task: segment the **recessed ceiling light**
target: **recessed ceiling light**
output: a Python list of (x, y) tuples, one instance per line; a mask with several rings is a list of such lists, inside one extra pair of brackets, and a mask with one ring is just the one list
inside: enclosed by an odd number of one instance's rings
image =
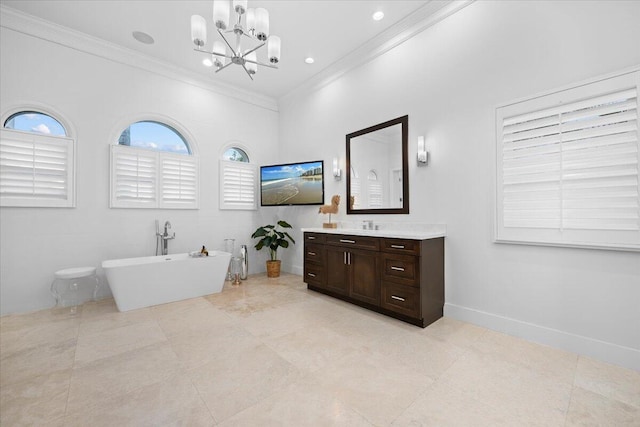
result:
[(306, 63), (309, 64), (315, 63), (314, 62), (314, 58), (310, 57), (307, 57), (305, 60)]
[(372, 18), (376, 21), (378, 21), (384, 18), (384, 13), (381, 11), (376, 11), (372, 16)]
[(139, 31), (134, 31), (132, 34), (133, 37), (140, 42), (146, 44), (152, 44), (155, 42), (154, 41), (153, 37), (146, 33)]
[(211, 67), (213, 66), (213, 62), (212, 59), (208, 58), (204, 58), (202, 62), (206, 67)]

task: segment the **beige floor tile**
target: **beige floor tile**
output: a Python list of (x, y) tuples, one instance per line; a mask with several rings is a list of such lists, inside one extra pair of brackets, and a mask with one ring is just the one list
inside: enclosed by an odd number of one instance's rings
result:
[(181, 375), (176, 375), (160, 383), (150, 385), (104, 400), (96, 407), (89, 408), (85, 411), (67, 415), (65, 419), (65, 426), (94, 427), (130, 426), (134, 427), (153, 426), (212, 426), (216, 424), (194, 386), (187, 378)]
[(29, 315), (12, 325), (10, 321), (6, 332), (3, 328), (0, 334), (0, 355), (4, 356), (13, 353), (23, 351), (30, 348), (59, 343), (77, 338), (80, 322), (78, 315), (71, 317), (63, 316), (54, 321), (45, 319), (51, 317), (46, 315), (43, 321), (35, 321)]
[(67, 413), (79, 412), (94, 406), (99, 406), (102, 401), (111, 397), (128, 393), (136, 389), (163, 381), (181, 372), (181, 365), (176, 355), (168, 343), (163, 342), (106, 358), (102, 358), (73, 370), (71, 378), (68, 401)]
[(437, 340), (427, 335), (422, 334), (409, 338), (405, 336), (398, 337), (394, 339), (390, 339), (390, 345), (386, 346), (384, 351), (386, 355), (414, 370), (433, 379), (437, 379), (459, 359), (467, 350), (461, 347), (439, 340)]
[(149, 321), (124, 326), (89, 335), (79, 337), (76, 350), (75, 359), (75, 366), (79, 367), (87, 364), (99, 359), (105, 358), (161, 342), (166, 341), (166, 337), (161, 329), (155, 321)]
[(575, 379), (575, 386), (597, 393), (609, 398), (640, 408), (640, 372), (615, 366), (586, 357), (580, 356), (578, 362)]
[(123, 312), (106, 312), (99, 313), (97, 309), (87, 316), (83, 315), (88, 311), (85, 307), (79, 329), (79, 337), (82, 337), (138, 323), (148, 322), (153, 320), (149, 309), (145, 308)]
[(443, 317), (422, 330), (422, 333), (449, 343), (464, 347), (471, 347), (488, 329), (447, 317)]
[(492, 354), (483, 353), (471, 348), (463, 355), (443, 374), (439, 380), (444, 385), (462, 392), (468, 397), (482, 402), (489, 406), (509, 410), (520, 417), (522, 424), (528, 425), (553, 426), (562, 426), (564, 422), (566, 413), (569, 403), (572, 385), (564, 381), (552, 379), (533, 370), (504, 360)]
[(398, 363), (394, 360), (376, 352), (367, 353), (362, 351), (357, 354), (347, 356), (337, 361), (326, 368), (316, 372), (312, 375), (324, 389), (337, 399), (353, 408), (370, 422), (375, 425), (388, 425), (396, 418), (412, 403), (416, 396), (428, 389), (433, 382), (430, 378)]
[(326, 391), (316, 383), (308, 380), (302, 380), (277, 392), (253, 406), (224, 421), (219, 425), (224, 427), (239, 426), (251, 426), (272, 427), (291, 426), (302, 427), (331, 426), (368, 427), (373, 426), (365, 418)]
[(576, 354), (531, 342), (494, 331), (488, 331), (473, 343), (473, 348), (481, 352), (494, 355), (509, 362), (534, 369), (539, 373), (572, 384), (575, 376), (578, 358)]
[(203, 307), (199, 307), (180, 313), (158, 317), (157, 321), (167, 337), (172, 337), (178, 335), (201, 331), (205, 331), (220, 326), (230, 325), (234, 320), (224, 312), (208, 304)]
[(216, 421), (220, 422), (251, 406), (299, 378), (300, 374), (296, 368), (264, 344), (260, 344), (251, 348), (241, 349), (225, 349), (226, 357), (216, 359), (189, 371), (189, 375)]
[(264, 342), (282, 357), (297, 367), (302, 371), (311, 372), (321, 369), (341, 358), (358, 351), (358, 345), (344, 335), (324, 326), (318, 326), (311, 328), (303, 328), (280, 337), (270, 338), (264, 338)]
[(253, 275), (236, 288), (226, 282), (222, 293), (121, 313), (111, 298), (84, 304), (74, 317), (65, 308), (0, 317), (0, 425), (103, 426), (215, 425), (216, 421), (229, 425), (258, 426), (377, 425), (509, 425), (518, 426), (591, 425), (640, 426), (640, 373), (522, 340), (446, 317), (423, 329), (307, 289), (300, 276), (285, 274), (274, 280), (262, 275)]
[(640, 408), (626, 404), (622, 402), (608, 398), (600, 394), (596, 393), (577, 387), (573, 391), (570, 405), (565, 426), (586, 426), (635, 427), (640, 426)]
[(523, 425), (518, 418), (508, 411), (495, 408), (470, 397), (459, 390), (453, 389), (436, 382), (428, 391), (420, 395), (391, 425), (396, 426), (456, 426), (465, 427), (469, 426), (480, 427), (484, 426), (491, 427), (503, 426), (508, 427)]
[(216, 325), (207, 329), (178, 335), (169, 338), (172, 347), (182, 364), (187, 369), (193, 369), (213, 360), (229, 357), (229, 354), (237, 354), (251, 349), (261, 344), (261, 341), (243, 329), (233, 325)]
[(74, 338), (62, 342), (42, 345), (34, 347), (30, 347), (20, 351), (3, 355), (0, 359), (0, 383), (3, 387), (7, 385), (28, 380), (32, 378), (53, 373), (53, 372), (71, 369), (73, 365), (76, 348), (76, 339)]
[(64, 416), (68, 393), (71, 374), (71, 370), (67, 369), (40, 376), (34, 377), (22, 382), (7, 385), (3, 382), (0, 391), (0, 425), (5, 426), (32, 425), (48, 425), (53, 420), (59, 419)]

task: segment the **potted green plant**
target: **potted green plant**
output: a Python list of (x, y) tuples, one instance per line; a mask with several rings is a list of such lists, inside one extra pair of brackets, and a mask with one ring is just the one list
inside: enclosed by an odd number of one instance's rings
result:
[(292, 226), (285, 221), (279, 220), (276, 225), (266, 225), (260, 227), (250, 236), (255, 239), (260, 239), (256, 245), (254, 246), (256, 250), (260, 250), (265, 247), (269, 249), (270, 259), (266, 261), (267, 275), (269, 277), (279, 277), (280, 275), (281, 261), (277, 257), (277, 252), (280, 247), (285, 248), (289, 247), (289, 241), (295, 245), (295, 240), (285, 231), (278, 229), (278, 226), (282, 228), (292, 228)]

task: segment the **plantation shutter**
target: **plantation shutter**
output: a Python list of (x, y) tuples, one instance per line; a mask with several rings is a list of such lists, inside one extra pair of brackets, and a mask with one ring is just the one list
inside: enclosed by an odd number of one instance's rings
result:
[(112, 168), (111, 207), (157, 207), (158, 156), (157, 152), (135, 148), (127, 146), (111, 145)]
[(637, 101), (639, 72), (633, 72), (498, 109), (498, 163), (497, 240), (635, 249), (640, 249), (640, 211), (638, 109)]
[(12, 130), (2, 128), (0, 142), (0, 206), (75, 207), (74, 178), (74, 141), (66, 137), (56, 137)]
[(257, 166), (244, 162), (230, 161), (220, 160), (220, 181), (221, 185), (220, 194), (220, 209), (227, 210), (253, 210), (257, 209)]
[(198, 208), (197, 203), (198, 185), (197, 181), (198, 171), (198, 159), (192, 156), (178, 155), (172, 155), (163, 153), (160, 154), (162, 185), (161, 183), (162, 207)]

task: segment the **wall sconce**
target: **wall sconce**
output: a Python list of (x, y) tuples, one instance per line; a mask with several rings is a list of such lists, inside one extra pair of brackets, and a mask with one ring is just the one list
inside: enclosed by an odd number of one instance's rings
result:
[(418, 136), (417, 162), (418, 167), (419, 166), (426, 166), (428, 163), (428, 153), (426, 150), (424, 136)]
[(341, 170), (339, 166), (339, 160), (336, 156), (334, 159), (333, 157), (333, 175), (335, 180), (337, 181), (341, 180)]

